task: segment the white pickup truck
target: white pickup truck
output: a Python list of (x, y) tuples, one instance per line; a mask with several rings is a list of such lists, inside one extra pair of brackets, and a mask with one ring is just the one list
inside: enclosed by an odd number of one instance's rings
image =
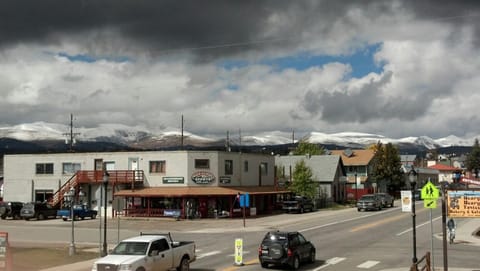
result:
[(196, 260), (195, 249), (195, 243), (192, 241), (173, 241), (170, 234), (159, 234), (141, 233), (140, 236), (129, 238), (122, 241), (106, 256), (97, 260), (93, 265), (92, 271), (112, 271), (116, 270), (120, 271), (165, 271), (175, 269), (179, 271), (185, 271), (190, 269), (190, 263)]

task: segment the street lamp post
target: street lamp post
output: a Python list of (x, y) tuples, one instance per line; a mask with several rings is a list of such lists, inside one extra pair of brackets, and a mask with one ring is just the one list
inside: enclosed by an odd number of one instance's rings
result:
[(412, 197), (412, 223), (413, 243), (413, 256), (412, 260), (413, 264), (417, 263), (416, 242), (416, 217), (415, 200), (415, 196), (416, 188), (415, 190), (417, 179), (417, 173), (414, 168), (413, 165), (411, 169), (409, 172), (409, 179), (411, 187)]
[(358, 187), (357, 176), (357, 172), (356, 170), (354, 175), (355, 179), (355, 203), (357, 203), (358, 199)]
[(107, 191), (109, 179), (109, 175), (108, 172), (105, 171), (103, 178), (104, 192), (104, 235), (102, 256), (106, 256), (107, 254), (107, 202), (108, 204), (107, 197)]
[[(71, 256), (75, 255), (76, 251), (75, 245), (74, 226), (75, 215), (74, 214), (75, 196), (75, 188), (72, 186), (69, 191), (64, 193), (64, 201), (69, 204), (70, 208), (71, 228), (71, 241), (69, 247), (69, 256)], [(84, 195), (83, 191), (80, 190), (78, 196), (80, 201), (82, 200)]]

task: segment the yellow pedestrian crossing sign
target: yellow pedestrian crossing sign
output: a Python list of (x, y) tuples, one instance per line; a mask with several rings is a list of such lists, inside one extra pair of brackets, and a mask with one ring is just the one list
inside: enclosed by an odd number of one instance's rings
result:
[(433, 200), (437, 200), (439, 197), (440, 193), (438, 188), (433, 185), (429, 180), (422, 188), (421, 191), (421, 198), (424, 200), (429, 199)]

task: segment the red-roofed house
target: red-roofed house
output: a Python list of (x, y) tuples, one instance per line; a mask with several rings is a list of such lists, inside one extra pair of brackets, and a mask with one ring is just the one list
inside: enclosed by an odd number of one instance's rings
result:
[(453, 178), (455, 177), (455, 174), (461, 173), (463, 169), (443, 164), (437, 164), (427, 167), (430, 169), (435, 169), (439, 171), (439, 174), (438, 179), (441, 183), (446, 181), (450, 183), (453, 182)]

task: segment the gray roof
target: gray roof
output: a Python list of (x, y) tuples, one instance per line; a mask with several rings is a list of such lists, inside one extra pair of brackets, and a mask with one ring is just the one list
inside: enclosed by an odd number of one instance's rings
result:
[[(307, 166), (312, 169), (313, 176), (315, 181), (324, 182), (332, 182), (335, 178), (338, 166), (342, 166), (341, 161), (341, 157), (338, 155), (315, 155), (311, 156), (305, 155), (288, 155), (286, 156), (275, 156), (275, 165), (279, 167), (284, 166), (282, 167), (289, 168), (291, 165), (293, 171), (297, 162), (301, 160), (304, 160)], [(288, 174), (288, 172), (285, 173)]]

